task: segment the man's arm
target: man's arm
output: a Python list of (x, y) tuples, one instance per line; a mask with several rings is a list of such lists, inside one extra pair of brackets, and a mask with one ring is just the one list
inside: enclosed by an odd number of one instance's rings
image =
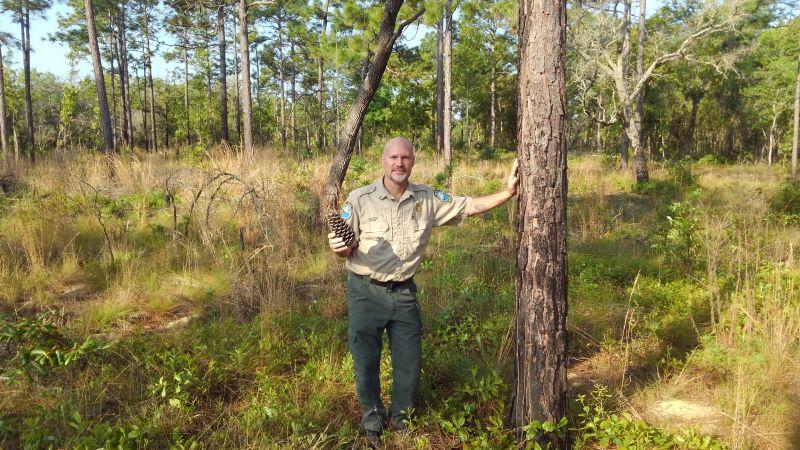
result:
[(469, 204), (467, 215), (470, 216), (485, 212), (503, 204), (515, 195), (517, 191), (518, 177), (517, 173), (518, 167), (518, 161), (515, 159), (508, 177), (506, 189), (496, 193), (485, 196), (471, 198)]

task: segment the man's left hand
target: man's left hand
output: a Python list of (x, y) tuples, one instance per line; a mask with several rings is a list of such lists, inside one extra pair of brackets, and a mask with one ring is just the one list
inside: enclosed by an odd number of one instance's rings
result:
[(513, 196), (517, 193), (517, 188), (519, 179), (518, 174), (518, 160), (519, 159), (515, 158), (509, 176), (508, 175), (507, 188), (508, 192)]

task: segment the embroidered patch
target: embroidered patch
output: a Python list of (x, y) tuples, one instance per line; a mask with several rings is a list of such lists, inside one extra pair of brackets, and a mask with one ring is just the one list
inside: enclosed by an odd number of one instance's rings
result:
[(415, 205), (415, 209), (417, 213), (421, 213), (422, 207), (422, 202), (417, 202)]
[(439, 190), (434, 190), (434, 195), (441, 201), (446, 203), (451, 201), (453, 197), (449, 194)]
[(350, 202), (346, 202), (341, 208), (340, 213), (340, 217), (345, 220), (348, 220), (352, 215), (352, 205)]

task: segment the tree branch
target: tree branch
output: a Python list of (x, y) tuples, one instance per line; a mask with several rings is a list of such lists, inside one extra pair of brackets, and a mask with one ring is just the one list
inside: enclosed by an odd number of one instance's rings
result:
[(392, 45), (400, 36), (403, 32), (406, 27), (417, 20), (425, 12), (425, 8), (423, 8), (416, 12), (414, 16), (409, 19), (402, 21), (399, 25), (397, 30), (394, 34), (392, 38)]

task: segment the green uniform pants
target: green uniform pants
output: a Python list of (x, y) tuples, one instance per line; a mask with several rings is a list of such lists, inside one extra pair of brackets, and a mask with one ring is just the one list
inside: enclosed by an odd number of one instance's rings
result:
[(393, 380), (390, 411), (392, 424), (398, 424), (404, 421), (410, 408), (414, 406), (417, 397), (421, 360), (421, 323), (419, 305), (416, 298), (416, 285), (411, 281), (393, 289), (372, 284), (368, 278), (349, 273), (347, 294), (349, 323), (348, 332), (348, 343), (354, 361), (356, 390), (362, 409), (362, 427), (366, 430), (381, 431), (386, 424), (387, 413), (380, 396), (380, 386), (379, 369), (384, 330), (387, 331), (391, 356)]

